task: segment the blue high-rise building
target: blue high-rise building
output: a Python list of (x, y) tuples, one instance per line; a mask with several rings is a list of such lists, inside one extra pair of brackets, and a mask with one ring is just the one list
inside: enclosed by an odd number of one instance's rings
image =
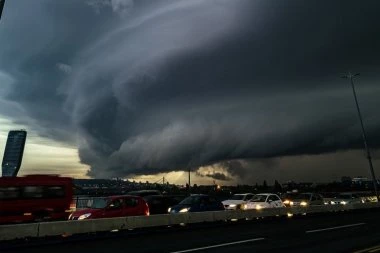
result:
[(14, 130), (9, 132), (4, 153), (2, 164), (2, 177), (13, 177), (17, 176), (19, 169), (20, 169), (23, 156), (24, 149), (27, 133), (25, 130)]

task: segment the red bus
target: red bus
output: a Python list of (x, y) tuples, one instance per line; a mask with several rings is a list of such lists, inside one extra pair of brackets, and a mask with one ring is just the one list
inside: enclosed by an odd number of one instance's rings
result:
[(9, 223), (35, 221), (52, 220), (67, 219), (70, 213), (70, 204), (72, 204), (73, 198), (73, 183), (72, 178), (47, 175), (29, 175), (24, 177), (4, 177), (0, 178), (0, 224)]

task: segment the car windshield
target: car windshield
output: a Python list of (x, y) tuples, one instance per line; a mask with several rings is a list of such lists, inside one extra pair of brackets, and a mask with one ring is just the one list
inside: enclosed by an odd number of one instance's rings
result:
[(311, 194), (298, 193), (296, 194), (289, 194), (285, 196), (286, 199), (290, 199), (294, 200), (296, 199), (309, 200), (311, 196)]
[(101, 209), (106, 207), (108, 203), (108, 199), (106, 198), (96, 198), (88, 200), (87, 205), (88, 208), (97, 209)]
[(228, 199), (232, 200), (243, 200), (245, 196), (246, 195), (236, 194), (232, 196), (230, 196), (232, 197)]
[(199, 196), (191, 196), (186, 198), (178, 204), (182, 205), (190, 205), (195, 204), (200, 202), (201, 197)]
[(344, 199), (350, 199), (356, 196), (349, 194), (340, 194), (335, 198)]
[(265, 202), (267, 197), (266, 195), (256, 195), (252, 198), (251, 202)]

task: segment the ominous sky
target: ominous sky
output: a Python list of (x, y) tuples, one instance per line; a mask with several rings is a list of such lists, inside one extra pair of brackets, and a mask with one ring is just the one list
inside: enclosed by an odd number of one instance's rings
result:
[[(248, 183), (267, 178), (327, 181), (345, 175), (368, 175), (359, 123), (349, 82), (339, 77), (350, 71), (362, 73), (355, 81), (370, 145), (373, 150), (375, 169), (379, 175), (380, 119), (378, 111), (380, 104), (380, 4), (378, 0), (357, 1), (351, 0), (332, 1), (310, 0), (161, 0), (67, 0), (63, 1), (39, 0), (14, 0), (6, 2), (0, 25), (0, 117), (15, 125), (21, 125), (55, 147), (69, 147), (74, 151), (70, 161), (76, 159), (76, 165), (68, 166), (63, 158), (58, 161), (66, 166), (61, 173), (81, 167), (81, 175), (100, 178), (161, 175), (178, 172), (191, 168), (198, 179)], [(51, 159), (47, 159), (46, 164), (53, 165)]]

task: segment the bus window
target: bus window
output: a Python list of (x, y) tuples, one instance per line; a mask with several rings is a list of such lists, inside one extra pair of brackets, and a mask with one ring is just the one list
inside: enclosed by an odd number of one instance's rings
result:
[(16, 187), (10, 186), (8, 187), (0, 187), (0, 200), (5, 200), (16, 199), (20, 197), (20, 191), (19, 187)]
[(44, 197), (49, 198), (57, 198), (64, 197), (65, 195), (64, 187), (62, 186), (46, 186), (44, 190)]
[(23, 187), (23, 197), (26, 198), (42, 198), (43, 196), (43, 187), (41, 186), (27, 186)]

